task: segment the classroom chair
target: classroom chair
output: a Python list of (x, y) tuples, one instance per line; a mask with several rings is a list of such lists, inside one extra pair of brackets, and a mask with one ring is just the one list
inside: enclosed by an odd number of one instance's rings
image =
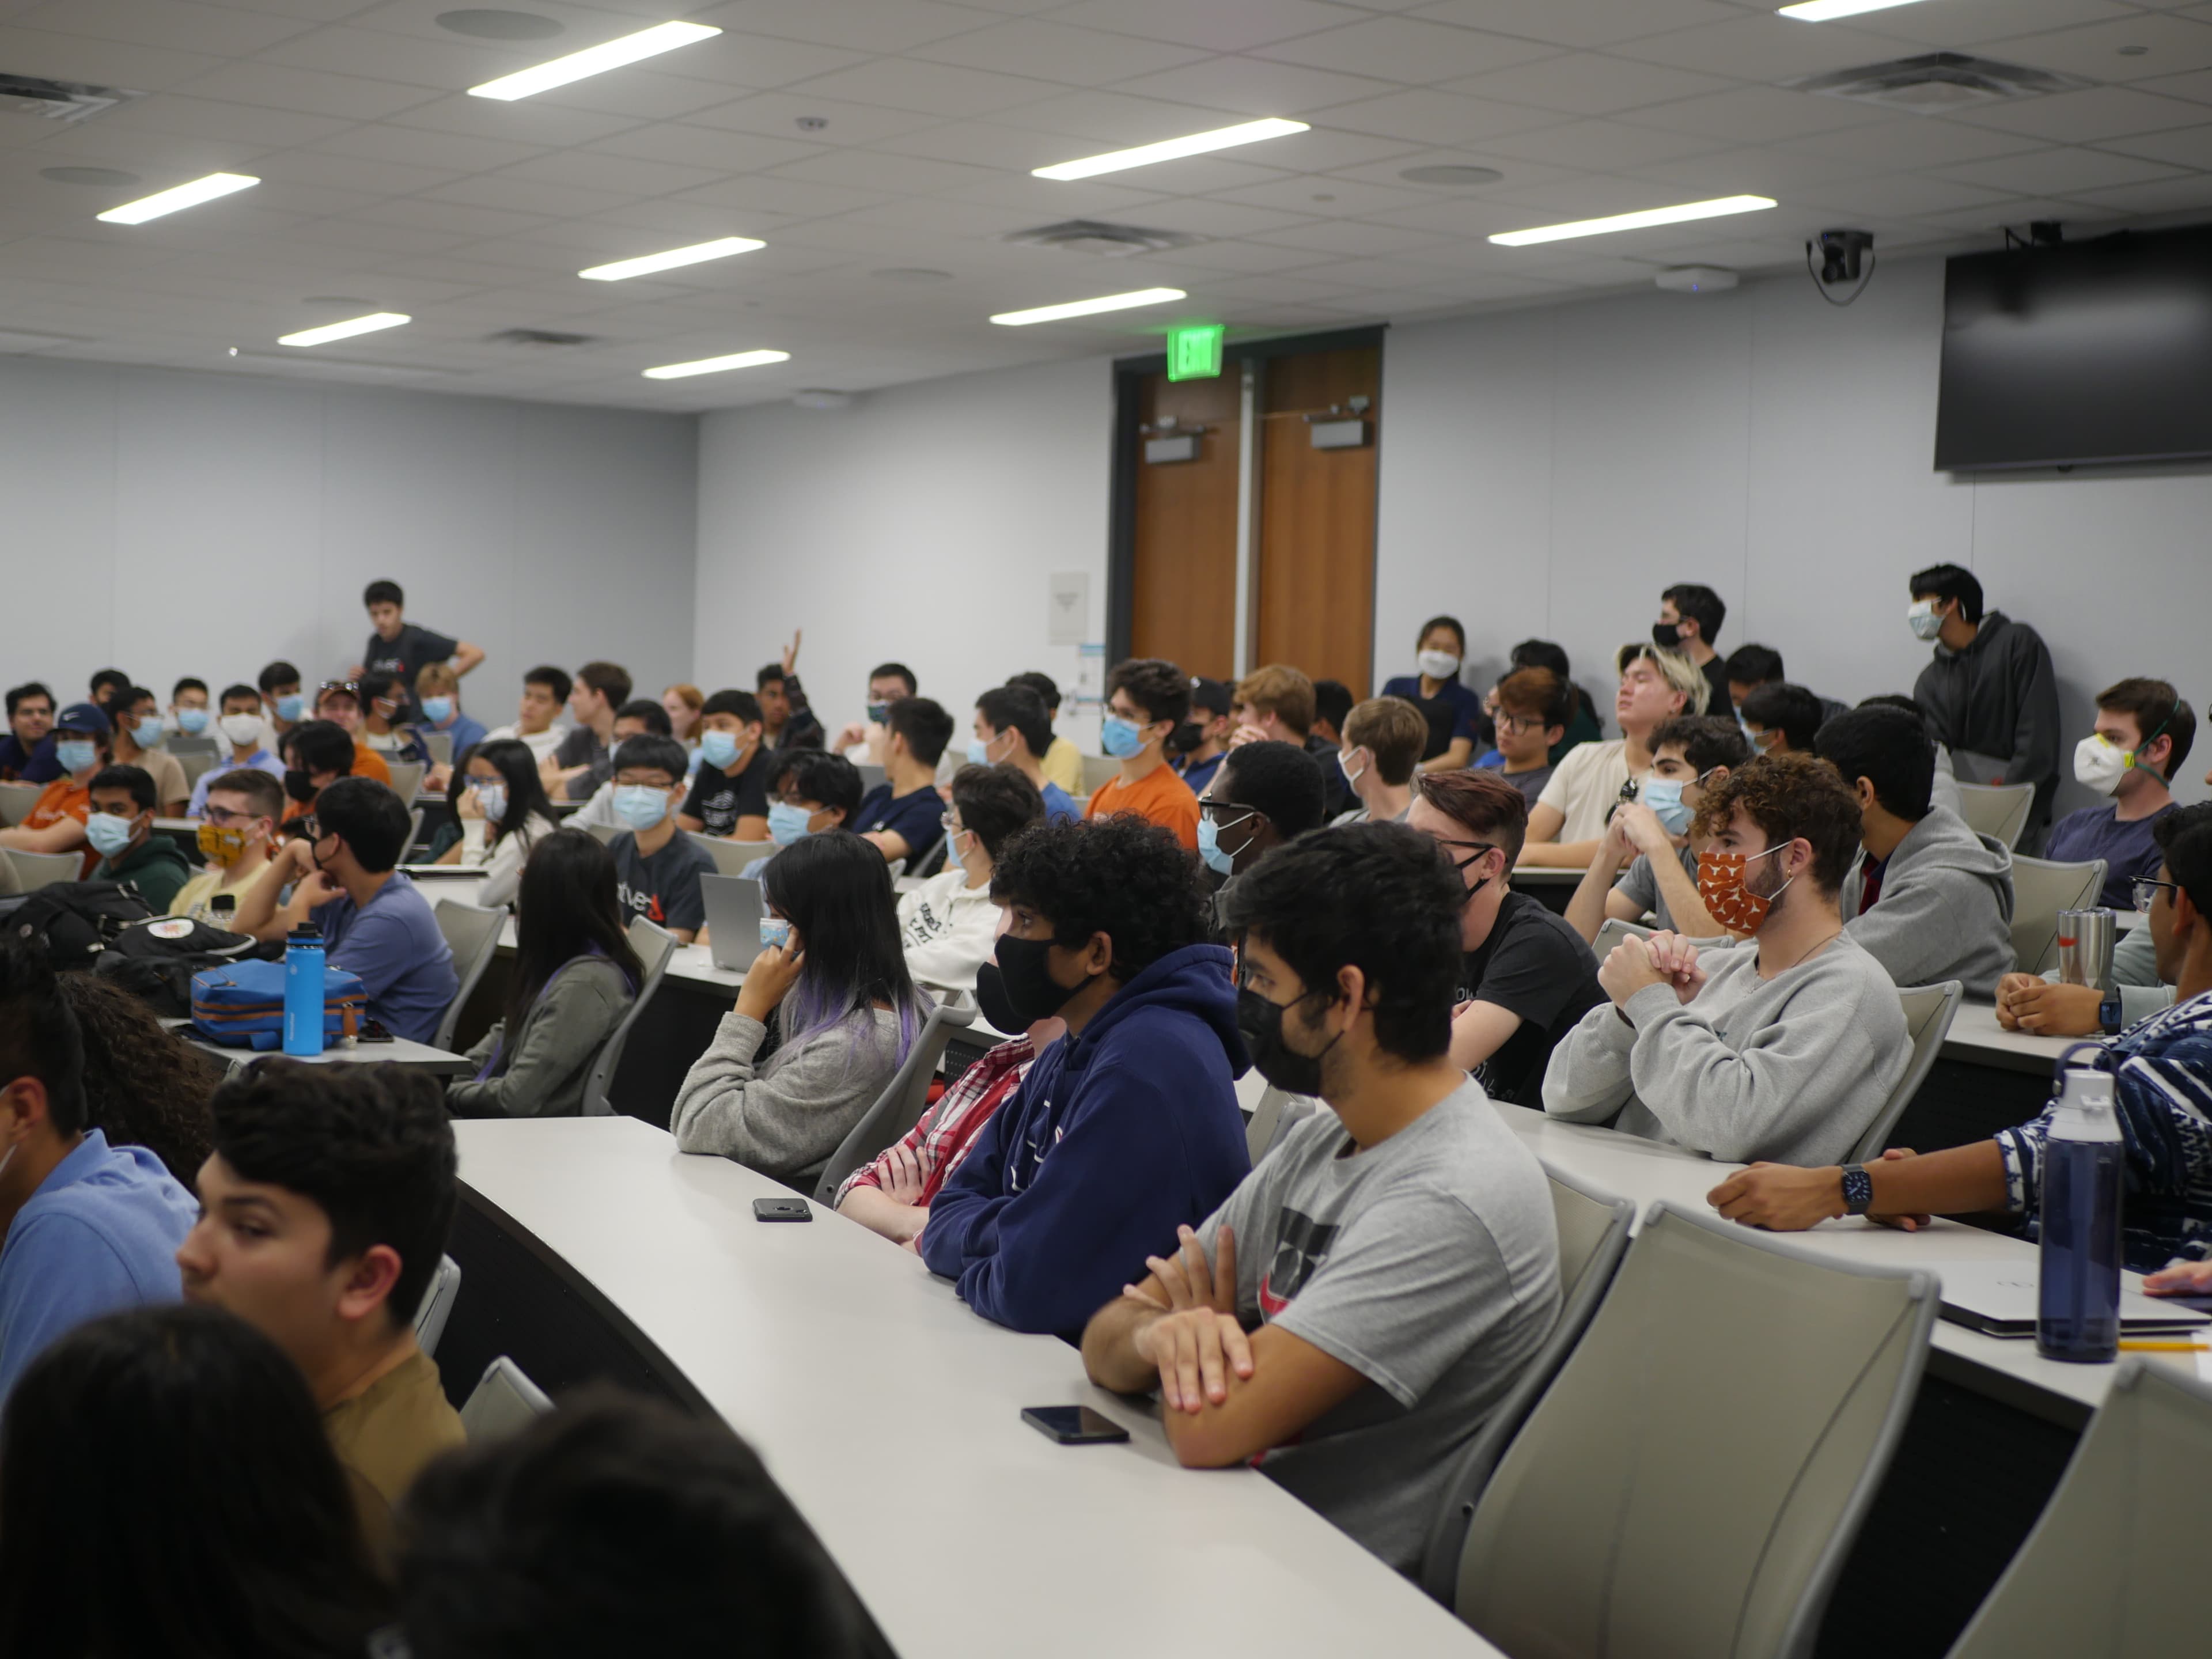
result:
[(2034, 785), (1984, 786), (1960, 782), (1958, 787), (1961, 805), (1960, 816), (1972, 830), (2002, 840), (2008, 848), (2016, 848), (2033, 805)]
[(1546, 1162), (1545, 1169), (1559, 1243), (1561, 1304), (1554, 1328), (1514, 1385), (1461, 1453), (1425, 1548), (1420, 1583), (1430, 1595), (1447, 1606), (1453, 1604), (1470, 1519), (1498, 1462), (1581, 1340), (1612, 1283), (1626, 1253), (1636, 1217), (1635, 1204), (1583, 1184), (1580, 1180)]
[[(604, 845), (611, 844), (615, 838), (623, 832), (623, 825), (594, 823), (585, 827), (587, 832)], [(720, 872), (718, 860), (718, 874)]]
[(1907, 1106), (1921, 1087), (1940, 1052), (1963, 995), (1962, 981), (1953, 981), (1926, 987), (1898, 989), (1911, 1046), (1911, 1059), (1905, 1072), (1856, 1146), (1848, 1161), (1863, 1164), (1875, 1160), (1887, 1146), (1889, 1137)]
[(646, 971), (630, 1008), (601, 1049), (586, 1081), (581, 1115), (601, 1116), (616, 1115), (608, 1094), (629, 1036), (659, 988), (678, 944), (673, 935), (641, 917), (633, 919), (627, 928), (627, 937)]
[(1649, 938), (1656, 930), (1650, 927), (1614, 918), (1607, 918), (1600, 927), (1592, 945), (1594, 953), (1601, 963), (1610, 951), (1629, 937)]
[(416, 1340), (422, 1352), (434, 1358), (462, 1281), (462, 1269), (449, 1255), (443, 1255), (413, 1320)]
[(1935, 1274), (1864, 1267), (1815, 1257), (1797, 1246), (1663, 1201), (1654, 1206), (1588, 1329), (1481, 1490), (1460, 1560), (1454, 1607), (1462, 1619), (1509, 1655), (1604, 1654), (1610, 1659), (1809, 1659), (1829, 1595), (1901, 1437), (1922, 1375), (1940, 1296)]
[(495, 955), (507, 913), (505, 908), (489, 908), (441, 896), (434, 905), (434, 917), (452, 953), (458, 978), (458, 988), (436, 1030), (432, 1046), (451, 1052), (456, 1028), (465, 1009)]
[(528, 1427), (538, 1417), (552, 1412), (553, 1402), (509, 1357), (501, 1354), (491, 1362), (459, 1413), (466, 1440), (474, 1446), (507, 1438)]
[(2056, 966), (2057, 917), (2059, 911), (2093, 906), (2104, 882), (2108, 866), (2104, 860), (2079, 863), (2059, 863), (2014, 854), (2012, 872), (2014, 897), (2012, 937), (2019, 971), (2039, 974)]
[(417, 735), (433, 764), (451, 766), (454, 759), (453, 734), (449, 732), (418, 730)]
[(44, 789), (43, 785), (34, 783), (8, 782), (0, 784), (0, 828), (18, 826), (34, 807)]
[(2204, 1649), (2203, 1551), (2205, 1493), (2212, 1488), (2212, 1384), (2174, 1368), (2126, 1356), (2038, 1523), (1953, 1649), (1948, 1659), (2166, 1659)]
[(169, 744), (179, 763), (188, 788), (196, 785), (203, 776), (217, 767), (221, 757), (212, 750), (175, 752), (173, 738)]
[(854, 767), (860, 777), (863, 796), (886, 781), (886, 768), (871, 763), (857, 763)]
[(423, 763), (391, 760), (386, 763), (391, 777), (391, 787), (406, 805), (413, 808), (427, 769)]
[(185, 757), (197, 754), (219, 758), (222, 749), (221, 742), (216, 737), (175, 732), (167, 737), (164, 747), (181, 762)]
[[(745, 842), (688, 831), (691, 841), (707, 850), (714, 862), (716, 873), (725, 876), (738, 876), (755, 860), (772, 854), (777, 849), (773, 841)], [(619, 830), (610, 831), (609, 839)]]
[(1255, 1167), (1297, 1125), (1321, 1108), (1312, 1097), (1289, 1094), (1271, 1084), (1264, 1088), (1247, 1120), (1248, 1157)]
[(52, 884), (78, 881), (82, 866), (82, 854), (76, 852), (42, 854), (9, 848), (5, 849), (6, 858), (13, 868), (19, 892), (30, 893)]
[(1120, 762), (1114, 757), (1099, 755), (1086, 755), (1082, 757), (1082, 779), (1084, 792), (1086, 797), (1095, 793), (1100, 787), (1120, 775)]
[[(939, 1002), (933, 1007), (894, 1078), (825, 1162), (813, 1184), (814, 1200), (826, 1206), (832, 1206), (836, 1190), (847, 1176), (900, 1139), (919, 1121), (927, 1105), (929, 1085), (954, 1031), (966, 1029), (978, 1016), (973, 1008)], [(787, 1184), (804, 1188), (807, 1177), (803, 1171)]]

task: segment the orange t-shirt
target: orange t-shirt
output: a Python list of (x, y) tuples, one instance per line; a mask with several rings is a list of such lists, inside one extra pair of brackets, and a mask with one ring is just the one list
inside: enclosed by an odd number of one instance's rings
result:
[[(49, 782), (21, 823), (24, 829), (35, 830), (51, 827), (66, 819), (74, 819), (82, 826), (89, 817), (89, 783), (80, 785), (65, 775)], [(101, 856), (88, 845), (83, 854), (81, 878), (89, 879)]]
[(1100, 786), (1091, 797), (1085, 817), (1096, 818), (1121, 814), (1133, 814), (1172, 830), (1186, 850), (1196, 852), (1200, 806), (1194, 793), (1171, 768), (1163, 763), (1133, 785), (1125, 784), (1118, 775)]
[[(355, 759), (350, 775), (372, 778), (390, 787), (391, 777), (387, 764), (381, 757), (365, 745), (356, 743), (355, 748)], [(282, 822), (290, 822), (311, 811), (311, 805), (293, 800), (289, 803)]]

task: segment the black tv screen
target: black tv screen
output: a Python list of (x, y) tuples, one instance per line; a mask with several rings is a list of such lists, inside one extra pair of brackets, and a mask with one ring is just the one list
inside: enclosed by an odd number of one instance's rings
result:
[(1953, 258), (1948, 261), (1935, 466), (1955, 471), (2212, 458), (2212, 226), (2117, 234), (2092, 240)]

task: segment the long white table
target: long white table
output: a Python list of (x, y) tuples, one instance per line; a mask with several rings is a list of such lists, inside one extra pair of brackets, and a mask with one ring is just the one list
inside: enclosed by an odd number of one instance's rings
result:
[[(710, 1406), (751, 1443), (838, 1563), (902, 1659), (1124, 1658), (1132, 1653), (1487, 1655), (1496, 1650), (1315, 1513), (1254, 1471), (1183, 1471), (1150, 1410), (1088, 1385), (1077, 1352), (1054, 1338), (1016, 1334), (976, 1317), (912, 1255), (818, 1206), (811, 1224), (756, 1224), (750, 1201), (789, 1190), (726, 1159), (680, 1155), (662, 1131), (621, 1117), (455, 1123), (469, 1194), (611, 1304)], [(1131, 1430), (1126, 1445), (1058, 1447), (1020, 1421), (1025, 1406), (1089, 1403)]]
[(1943, 1057), (2006, 1070), (2029, 1073), (2047, 1079), (2052, 1076), (2055, 1062), (2071, 1044), (2086, 1039), (2039, 1036), (2025, 1031), (2008, 1030), (1998, 1024), (1994, 1003), (1966, 1000), (1960, 1003), (1942, 1048)]
[(184, 1025), (179, 1032), (191, 1045), (237, 1069), (270, 1055), (298, 1059), (307, 1064), (389, 1063), (449, 1077), (471, 1073), (477, 1068), (462, 1055), (397, 1036), (388, 1042), (343, 1042), (308, 1056), (283, 1056), (280, 1048), (263, 1050), (221, 1044), (191, 1035), (188, 1022), (174, 1023)]

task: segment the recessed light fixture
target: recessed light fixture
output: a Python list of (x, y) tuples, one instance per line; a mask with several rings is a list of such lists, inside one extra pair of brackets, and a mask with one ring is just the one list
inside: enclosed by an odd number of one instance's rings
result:
[(295, 348), (309, 347), (404, 325), (412, 320), (408, 314), (380, 312), (279, 337), (277, 343)]
[(591, 267), (578, 271), (579, 277), (597, 281), (617, 281), (717, 259), (759, 249), (766, 245), (758, 240), (734, 236)]
[(514, 100), (619, 68), (722, 33), (719, 27), (686, 22), (667, 22), (468, 88), (468, 95), (506, 101)]
[(1919, 3), (1921, 0), (1802, 0), (1802, 3), (1780, 7), (1778, 15), (1805, 21), (1821, 21), (1914, 3)]
[(1308, 131), (1308, 123), (1272, 118), (1033, 169), (1033, 176), (1057, 180), (1073, 180), (1204, 154)]
[(659, 380), (678, 379), (788, 361), (790, 353), (773, 349), (757, 349), (721, 356), (648, 368), (641, 372), (644, 377)]
[(1170, 288), (1153, 288), (993, 315), (988, 320), (999, 325), (1022, 326), (1182, 300), (1187, 297), (1185, 291)]
[(1500, 246), (1521, 246), (1771, 209), (1778, 205), (1774, 199), (1757, 196), (1741, 195), (1489, 235), (1487, 241)]
[(100, 222), (124, 224), (137, 224), (211, 201), (259, 184), (257, 177), (218, 172), (96, 215)]

